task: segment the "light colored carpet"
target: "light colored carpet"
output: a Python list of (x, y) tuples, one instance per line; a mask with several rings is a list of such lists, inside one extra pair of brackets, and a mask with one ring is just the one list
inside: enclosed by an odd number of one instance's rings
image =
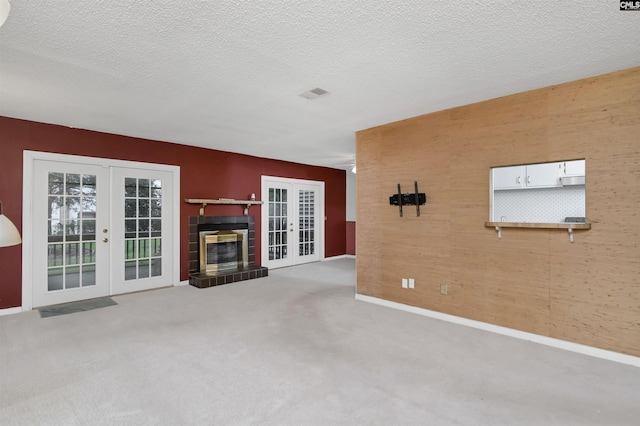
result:
[(497, 425), (637, 425), (640, 418), (640, 369), (460, 326), (354, 300), (355, 260), (340, 259), (271, 271), (270, 277), (205, 289), (187, 286), (114, 297), (118, 306), (42, 319), (36, 311), (0, 317), (0, 425)]

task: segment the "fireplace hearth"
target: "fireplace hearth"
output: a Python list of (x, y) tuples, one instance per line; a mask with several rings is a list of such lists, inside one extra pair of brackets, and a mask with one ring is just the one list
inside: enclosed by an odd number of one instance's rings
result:
[(189, 284), (199, 288), (204, 288), (246, 280), (264, 277), (268, 276), (268, 268), (255, 265), (255, 225), (253, 216), (190, 216), (189, 221)]

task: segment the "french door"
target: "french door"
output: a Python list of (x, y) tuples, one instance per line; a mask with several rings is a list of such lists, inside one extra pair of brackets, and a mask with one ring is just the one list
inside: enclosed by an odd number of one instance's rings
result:
[(36, 307), (173, 285), (174, 273), (173, 177), (171, 171), (110, 166), (86, 163), (35, 159), (33, 163), (30, 221), (32, 230), (30, 237), (32, 277), (31, 281), (32, 307)]
[(171, 285), (171, 274), (170, 249), (173, 244), (173, 235), (171, 231), (173, 191), (171, 173), (154, 170), (144, 170), (128, 168), (113, 168), (111, 177), (112, 187), (112, 228), (113, 232), (112, 249), (114, 260), (112, 264), (112, 294), (133, 292)]
[(271, 268), (277, 268), (317, 261), (323, 259), (324, 245), (324, 182), (309, 181), (263, 176), (262, 181), (262, 199), (264, 203), (262, 210), (262, 265)]
[(109, 170), (93, 165), (80, 164), (72, 166), (46, 161), (37, 161), (34, 168), (33, 241), (34, 268), (33, 273), (33, 303), (35, 307), (109, 295), (110, 262), (109, 235), (109, 192), (103, 189), (109, 180)]

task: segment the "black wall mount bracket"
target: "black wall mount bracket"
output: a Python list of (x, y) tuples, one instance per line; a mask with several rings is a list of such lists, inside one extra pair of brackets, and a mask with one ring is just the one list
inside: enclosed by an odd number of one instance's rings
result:
[(414, 193), (402, 193), (400, 183), (397, 184), (397, 193), (389, 197), (390, 205), (399, 206), (399, 211), (400, 217), (403, 217), (403, 205), (416, 205), (416, 212), (417, 216), (420, 216), (420, 206), (426, 204), (426, 193), (418, 193), (418, 184), (416, 180), (414, 183)]

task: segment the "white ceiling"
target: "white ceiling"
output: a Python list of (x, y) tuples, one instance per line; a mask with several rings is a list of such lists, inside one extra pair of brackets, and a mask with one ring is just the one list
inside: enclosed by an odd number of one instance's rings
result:
[[(353, 164), (356, 131), (397, 120), (465, 104), (640, 65), (640, 12), (620, 11), (618, 0), (455, 1), (421, 0), (376, 1), (316, 0), (228, 1), (201, 0), (12, 0), (10, 16), (0, 31), (0, 115), (55, 124), (344, 169)], [(311, 101), (297, 95), (319, 86), (331, 94)]]

